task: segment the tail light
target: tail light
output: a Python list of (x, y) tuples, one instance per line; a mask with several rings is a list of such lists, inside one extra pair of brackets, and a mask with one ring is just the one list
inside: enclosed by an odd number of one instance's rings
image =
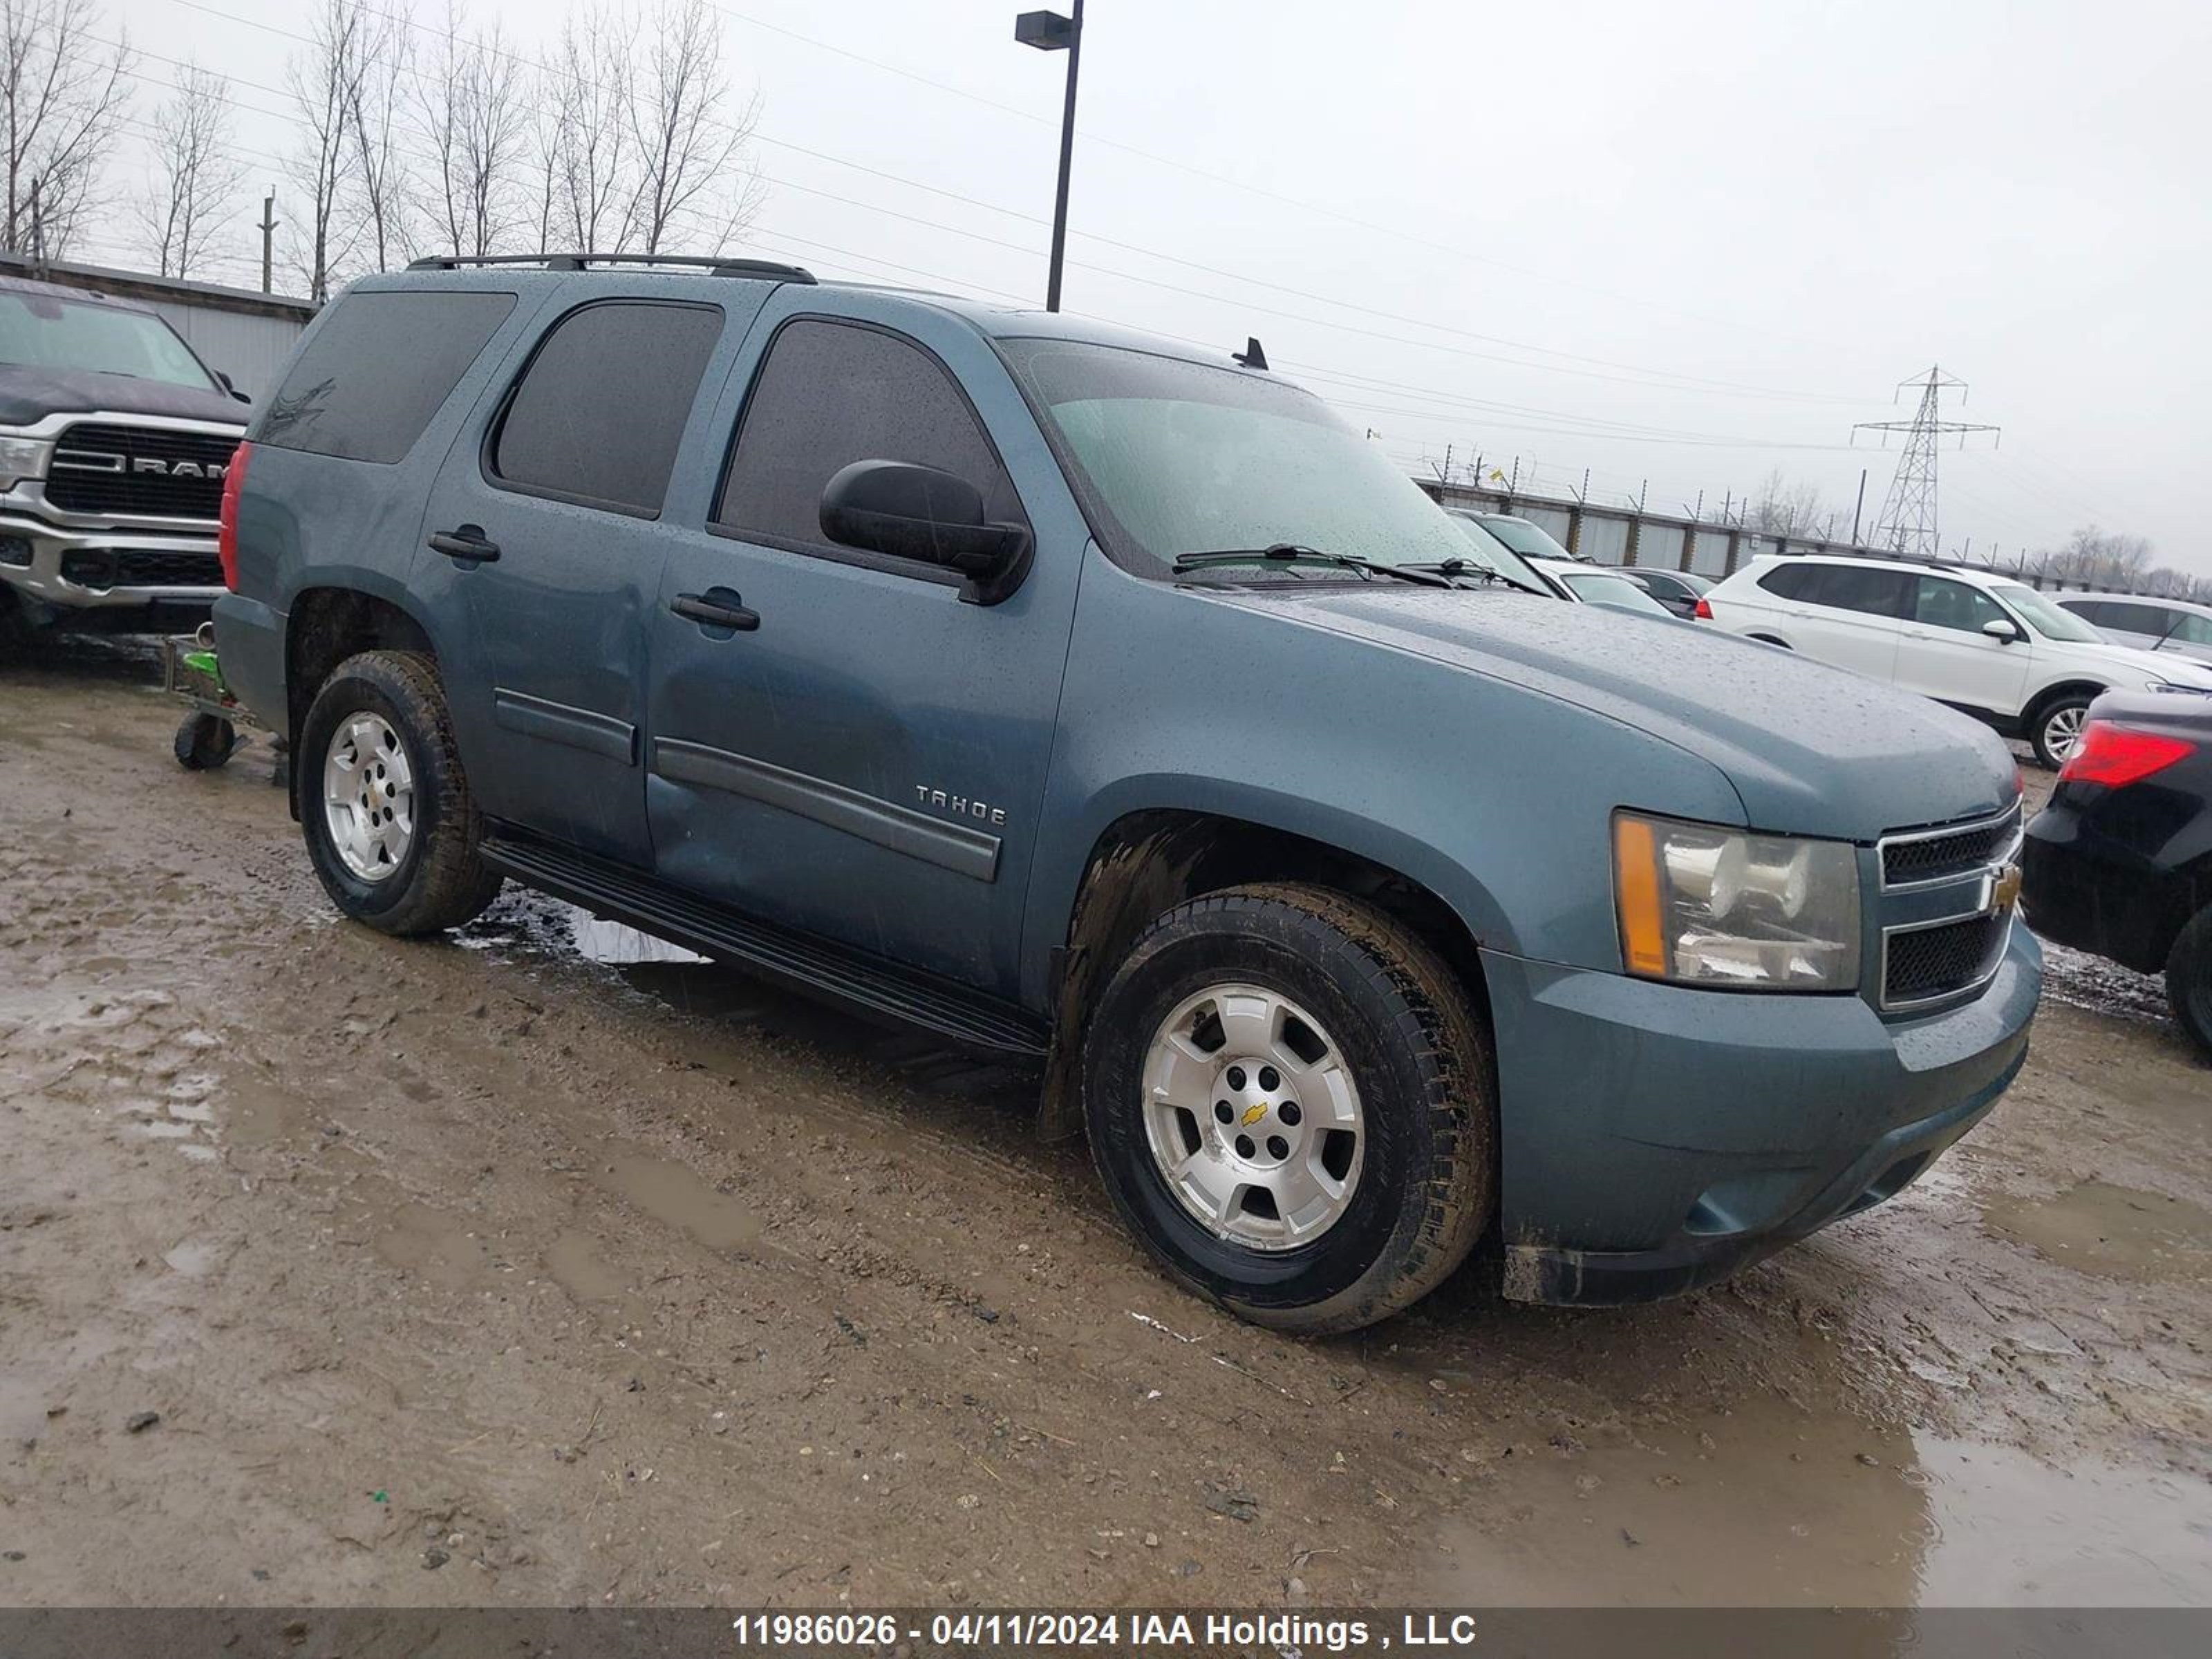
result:
[(2196, 745), (2181, 738), (2137, 730), (2100, 720), (2088, 723), (2059, 774), (2057, 781), (2089, 783), (2118, 788), (2136, 783), (2174, 764), (2195, 752)]
[(221, 497), (217, 550), (225, 586), (234, 592), (238, 585), (237, 525), (240, 498), (251, 453), (251, 445), (242, 441), (236, 447), (226, 469)]
[(1713, 612), (1708, 599), (1701, 596), (1696, 602), (1692, 613), (1693, 618), (1710, 621), (1713, 619)]

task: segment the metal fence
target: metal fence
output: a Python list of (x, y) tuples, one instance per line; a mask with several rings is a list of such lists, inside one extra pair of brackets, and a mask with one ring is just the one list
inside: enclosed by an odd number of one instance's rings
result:
[[(1779, 534), (1742, 524), (1705, 521), (1617, 505), (1416, 477), (1417, 485), (1445, 507), (1513, 514), (1540, 526), (1571, 553), (1602, 564), (1681, 570), (1718, 580), (1758, 556), (1814, 554), (1872, 557), (1897, 556), (1883, 548), (1812, 535)], [(2039, 589), (2153, 593), (2137, 580), (2124, 576), (2098, 578), (2053, 572), (2045, 559), (1943, 560), (2007, 574)]]

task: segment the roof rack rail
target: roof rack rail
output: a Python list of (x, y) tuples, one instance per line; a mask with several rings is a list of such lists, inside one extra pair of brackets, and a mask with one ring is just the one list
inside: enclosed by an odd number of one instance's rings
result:
[(549, 270), (577, 272), (595, 265), (624, 264), (703, 270), (712, 275), (816, 284), (819, 280), (807, 269), (792, 264), (738, 258), (617, 252), (547, 252), (501, 255), (460, 256), (441, 255), (421, 257), (409, 263), (408, 270), (453, 270), (466, 267), (521, 264), (541, 265)]

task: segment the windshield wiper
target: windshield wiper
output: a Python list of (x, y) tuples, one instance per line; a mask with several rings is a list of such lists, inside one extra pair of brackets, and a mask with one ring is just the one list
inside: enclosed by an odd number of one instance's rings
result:
[(1454, 555), (1440, 562), (1408, 564), (1400, 568), (1419, 572), (1435, 572), (1448, 579), (1467, 576), (1480, 579), (1491, 583), (1505, 585), (1521, 592), (1535, 592), (1485, 561), (1467, 559)]
[(1447, 587), (1452, 585), (1449, 579), (1429, 571), (1379, 562), (1355, 556), (1328, 552), (1299, 544), (1277, 543), (1263, 548), (1188, 552), (1177, 556), (1171, 565), (1174, 571), (1180, 573), (1230, 564), (1258, 562), (1284, 564), (1316, 562), (1358, 572), (1369, 579), (1379, 574), (1421, 586)]

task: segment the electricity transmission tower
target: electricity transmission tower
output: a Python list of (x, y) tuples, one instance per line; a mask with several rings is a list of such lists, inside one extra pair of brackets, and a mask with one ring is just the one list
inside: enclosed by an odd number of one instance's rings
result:
[(1937, 447), (1940, 437), (1958, 433), (1962, 450), (1968, 434), (2001, 431), (1997, 426), (1942, 421), (1940, 416), (1939, 395), (1945, 389), (1957, 389), (1963, 403), (1967, 384), (1932, 367), (1924, 375), (1900, 382), (1898, 389), (1917, 386), (1922, 393), (1915, 416), (1909, 422), (1860, 422), (1854, 428), (1883, 433), (1905, 432), (1907, 439), (1875, 532), (1875, 543), (1897, 554), (1933, 557), (1938, 549)]

